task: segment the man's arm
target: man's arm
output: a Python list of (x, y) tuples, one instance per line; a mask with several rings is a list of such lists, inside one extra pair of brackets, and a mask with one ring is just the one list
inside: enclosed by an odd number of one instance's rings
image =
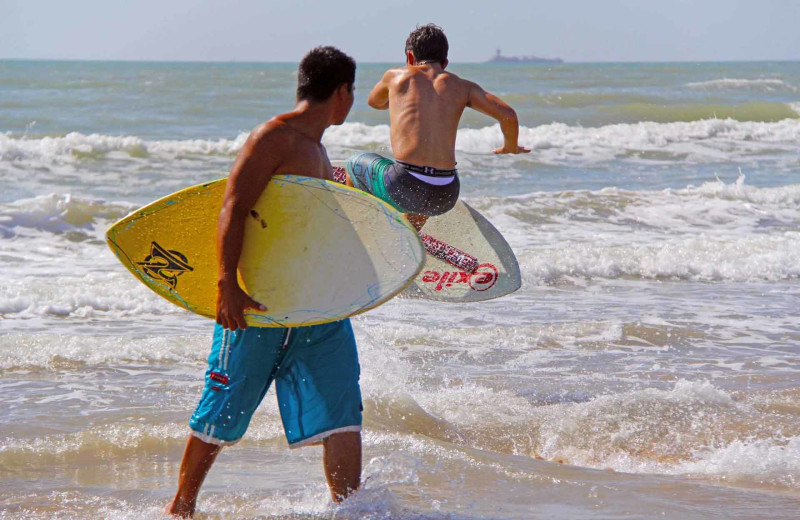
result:
[(389, 108), (389, 86), (392, 75), (391, 70), (385, 73), (380, 81), (375, 86), (370, 93), (368, 97), (368, 103), (370, 107), (380, 110), (385, 110)]
[(514, 109), (493, 94), (487, 92), (477, 84), (471, 82), (470, 87), (468, 106), (499, 121), (504, 138), (504, 146), (493, 151), (498, 154), (510, 153), (514, 154), (530, 152), (530, 149), (519, 146), (518, 142), (519, 128), (518, 118)]
[(252, 299), (239, 286), (237, 275), (238, 264), (242, 250), (245, 220), (279, 165), (278, 150), (282, 149), (280, 141), (275, 135), (274, 125), (268, 123), (253, 131), (239, 153), (231, 171), (218, 221), (217, 252), (219, 269), (216, 314), (216, 321), (225, 328), (231, 330), (247, 328), (247, 324), (244, 318), (244, 310), (250, 307), (265, 311), (266, 307)]

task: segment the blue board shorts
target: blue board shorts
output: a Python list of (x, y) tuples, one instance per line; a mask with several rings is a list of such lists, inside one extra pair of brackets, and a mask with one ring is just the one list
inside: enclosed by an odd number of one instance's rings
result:
[(400, 212), (431, 216), (440, 215), (452, 209), (458, 200), (460, 185), (457, 170), (444, 170), (397, 161), (393, 161), (374, 153), (362, 153), (350, 157), (346, 162), (346, 170), (354, 186), (375, 196), (388, 203)]
[(292, 448), (315, 444), (336, 433), (361, 431), (362, 407), (359, 380), (360, 370), (354, 337), (349, 318), (340, 321), (319, 325), (291, 328), (272, 328), (250, 327), (243, 330), (229, 331), (216, 324), (203, 394), (189, 422), (193, 435), (205, 442), (220, 445), (231, 445), (242, 438), (256, 410), (274, 379), (281, 417), (287, 441)]

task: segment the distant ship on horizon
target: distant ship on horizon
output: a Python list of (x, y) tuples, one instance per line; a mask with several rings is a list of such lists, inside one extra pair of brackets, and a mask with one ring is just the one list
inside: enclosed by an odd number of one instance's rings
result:
[(503, 56), (500, 49), (496, 49), (496, 54), (486, 63), (563, 63), (562, 58), (544, 58), (531, 55), (532, 56)]

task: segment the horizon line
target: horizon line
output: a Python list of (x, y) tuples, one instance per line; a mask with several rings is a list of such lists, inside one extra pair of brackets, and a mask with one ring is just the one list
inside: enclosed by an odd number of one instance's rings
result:
[[(560, 63), (548, 62), (494, 62), (489, 60), (481, 61), (462, 61), (450, 62), (450, 64), (483, 64), (497, 66), (533, 65), (540, 66), (557, 66), (587, 64), (674, 64), (729, 63), (795, 63), (800, 62), (800, 58), (794, 59), (732, 59), (710, 60), (654, 60), (650, 61), (638, 60), (616, 60), (564, 61)], [(176, 60), (146, 59), (116, 59), (94, 58), (16, 58), (0, 57), (0, 62), (51, 62), (74, 63), (127, 63), (178, 64), (286, 64), (297, 65), (300, 61), (269, 61), (229, 60), (225, 61), (215, 60), (204, 60), (180, 59)], [(401, 63), (400, 60), (394, 61), (381, 61), (363, 60), (355, 63), (372, 64), (384, 64)]]

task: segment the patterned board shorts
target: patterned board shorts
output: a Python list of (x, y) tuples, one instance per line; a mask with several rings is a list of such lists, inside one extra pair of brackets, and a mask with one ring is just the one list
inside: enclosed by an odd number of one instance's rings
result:
[(457, 202), (460, 190), (460, 182), (456, 170), (440, 170), (391, 160), (374, 153), (362, 153), (350, 157), (346, 163), (346, 169), (354, 186), (383, 200), (402, 212), (430, 216), (440, 215), (450, 210)]

